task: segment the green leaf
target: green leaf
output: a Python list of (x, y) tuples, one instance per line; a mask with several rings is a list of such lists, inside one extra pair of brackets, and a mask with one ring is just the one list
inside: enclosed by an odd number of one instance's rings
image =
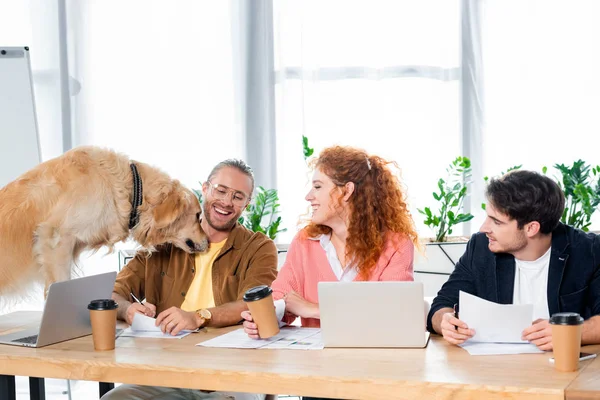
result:
[(560, 176), (555, 178), (565, 195), (565, 207), (561, 220), (564, 223), (583, 230), (589, 229), (593, 215), (600, 204), (600, 185), (598, 171), (598, 166), (591, 166), (580, 159), (570, 165), (560, 164), (555, 164), (554, 168), (559, 172)]
[(264, 233), (274, 240), (278, 233), (285, 231), (287, 229), (280, 229), (281, 222), (281, 218), (278, 214), (279, 202), (278, 193), (276, 189), (268, 189), (258, 186), (256, 195), (248, 205), (245, 211), (238, 221), (251, 231)]
[(455, 220), (456, 224), (460, 223), (467, 222), (474, 218), (474, 216), (470, 214), (459, 214), (456, 218)]
[(304, 158), (305, 160), (312, 156), (314, 152), (314, 148), (310, 148), (308, 144), (308, 139), (307, 137), (303, 135), (302, 137), (303, 147), (303, 152)]

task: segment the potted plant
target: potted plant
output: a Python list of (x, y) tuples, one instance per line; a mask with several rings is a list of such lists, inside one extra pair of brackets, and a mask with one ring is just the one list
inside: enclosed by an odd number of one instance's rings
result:
[[(466, 197), (471, 175), (471, 163), (468, 157), (459, 156), (446, 168), (447, 176), (438, 180), (437, 187), (438, 191), (433, 191), (433, 197), (439, 203), (437, 212), (428, 207), (417, 210), (426, 217), (424, 224), (433, 230), (435, 237), (424, 241), (425, 251), (422, 257), (418, 252), (415, 258), (415, 271), (446, 275), (452, 272), (456, 263), (466, 248), (467, 237), (450, 237), (456, 225), (469, 221), (473, 218), (472, 214), (463, 212), (463, 202)], [(446, 276), (441, 278), (445, 280)]]
[(255, 232), (262, 232), (274, 241), (278, 233), (286, 231), (288, 229), (280, 229), (281, 220), (281, 216), (275, 216), (278, 214), (279, 202), (278, 193), (276, 189), (265, 189), (259, 185), (256, 195), (248, 205), (244, 213), (240, 218), (239, 222), (249, 229)]
[[(580, 159), (574, 162), (572, 166), (568, 166), (563, 164), (555, 164), (554, 166), (561, 174), (560, 178), (555, 178), (563, 191), (565, 196), (565, 208), (561, 220), (561, 222), (587, 232), (591, 224), (591, 218), (600, 203), (600, 166), (590, 166)], [(543, 173), (547, 173), (547, 168), (543, 167)]]

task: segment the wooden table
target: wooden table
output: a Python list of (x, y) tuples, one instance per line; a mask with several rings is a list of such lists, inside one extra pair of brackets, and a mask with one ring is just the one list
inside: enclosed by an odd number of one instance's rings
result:
[[(570, 373), (557, 373), (548, 361), (550, 354), (533, 354), (498, 356), (471, 356), (463, 349), (449, 345), (439, 337), (432, 337), (427, 349), (365, 349), (283, 350), (223, 349), (196, 347), (196, 343), (210, 339), (235, 327), (193, 334), (181, 339), (150, 339), (118, 338), (115, 351), (98, 352), (93, 350), (91, 335), (38, 349), (0, 345), (0, 374), (167, 386), (198, 389), (290, 394), (355, 399), (412, 399), (425, 398), (448, 399), (510, 398), (529, 399), (565, 399), (565, 388), (594, 360), (583, 362), (581, 371)], [(0, 316), (0, 331), (18, 322), (14, 315), (9, 322), (5, 316)], [(586, 352), (600, 351), (600, 346), (585, 348)], [(24, 320), (32, 317), (20, 312), (17, 319)]]
[(597, 357), (585, 368), (567, 388), (565, 398), (568, 400), (577, 400), (600, 399), (600, 358)]

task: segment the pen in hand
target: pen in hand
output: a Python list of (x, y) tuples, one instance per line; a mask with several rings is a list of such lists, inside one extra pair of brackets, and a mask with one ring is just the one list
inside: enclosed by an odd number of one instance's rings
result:
[(131, 297), (138, 303), (143, 306), (144, 305), (142, 301), (140, 301), (131, 291), (130, 293)]
[[(457, 319), (459, 319), (459, 313), (458, 315), (459, 309), (459, 307), (457, 303), (453, 305), (454, 313), (454, 317)], [(458, 326), (456, 324), (455, 326), (455, 330), (458, 330)]]

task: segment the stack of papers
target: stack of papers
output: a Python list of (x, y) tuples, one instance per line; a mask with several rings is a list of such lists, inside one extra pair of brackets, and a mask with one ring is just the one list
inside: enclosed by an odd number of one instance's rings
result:
[(155, 325), (156, 319), (138, 313), (134, 315), (134, 318), (131, 326), (125, 329), (120, 336), (123, 337), (131, 337), (154, 338), (177, 339), (183, 338), (193, 332), (188, 330), (180, 331), (177, 335), (173, 335), (162, 332), (160, 327)]
[(544, 353), (534, 345), (521, 339), (522, 331), (532, 324), (533, 304), (515, 305), (499, 304), (485, 300), (460, 290), (459, 297), (460, 310), (459, 319), (467, 324), (469, 328), (476, 330), (475, 335), (461, 346), (472, 355), (514, 354), (529, 353)]
[(320, 329), (316, 328), (283, 327), (277, 335), (267, 339), (252, 339), (247, 336), (243, 329), (238, 329), (210, 340), (196, 344), (197, 346), (210, 347), (230, 348), (261, 349), (297, 349), (304, 350), (323, 349), (323, 344)]

